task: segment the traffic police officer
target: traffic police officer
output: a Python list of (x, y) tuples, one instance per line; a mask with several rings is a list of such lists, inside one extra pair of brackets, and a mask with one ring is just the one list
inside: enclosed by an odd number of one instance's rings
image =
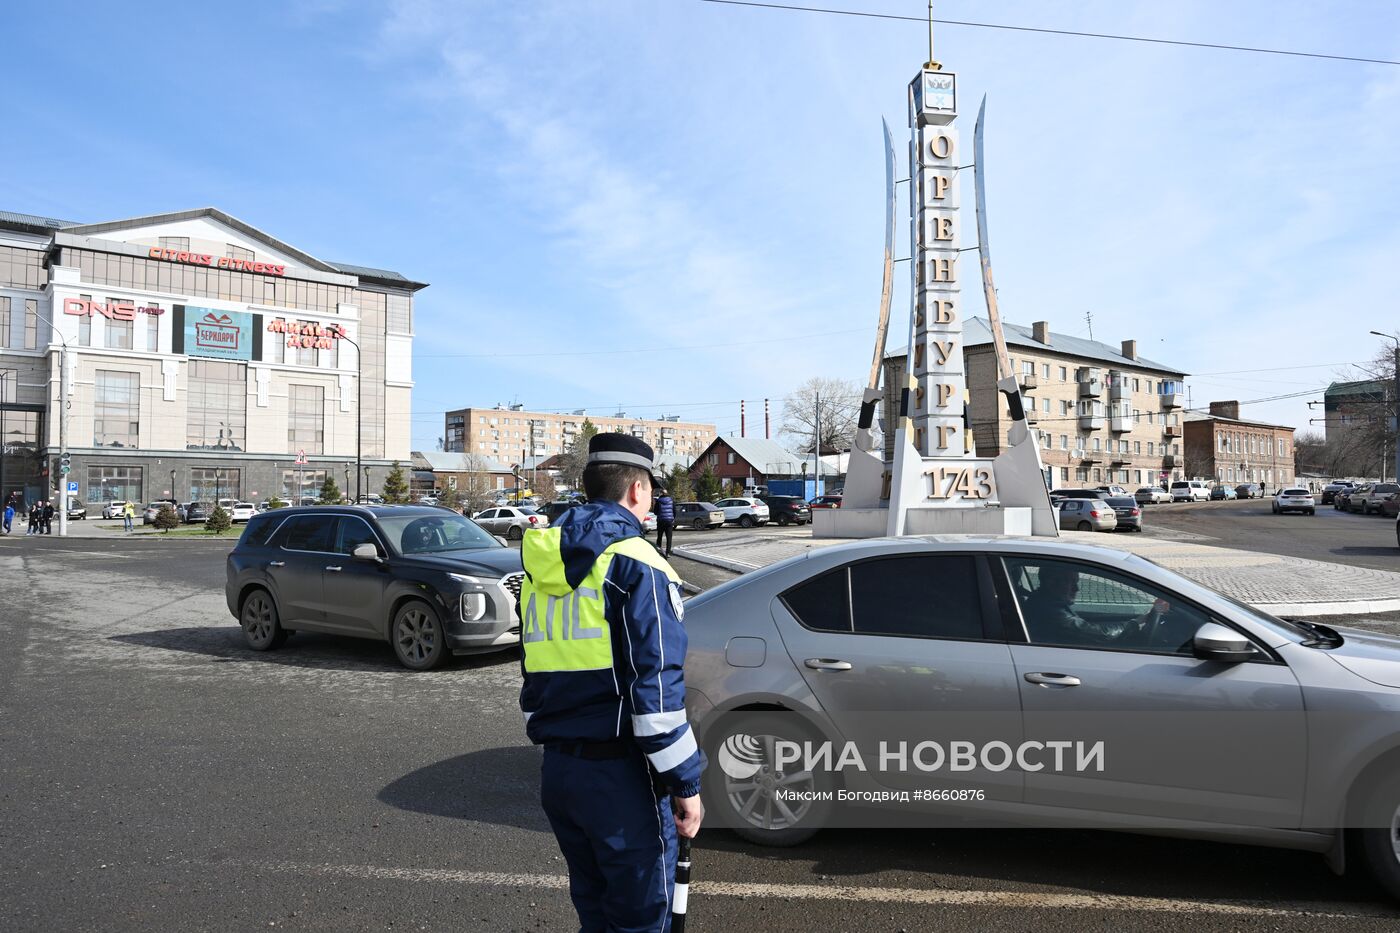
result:
[(582, 483), (590, 504), (569, 510), (550, 528), (527, 531), (521, 548), (526, 576), (520, 594), (524, 680), (520, 700), (530, 741), (544, 746), (541, 788), (542, 804), (569, 868), (571, 897), (584, 933), (661, 933), (669, 928), (678, 836), (694, 837), (704, 816), (698, 792), (705, 760), (686, 719), (683, 668), (687, 645), (678, 576), (645, 537), (642, 522), (652, 502), (653, 450), (627, 434), (605, 433), (592, 438)]

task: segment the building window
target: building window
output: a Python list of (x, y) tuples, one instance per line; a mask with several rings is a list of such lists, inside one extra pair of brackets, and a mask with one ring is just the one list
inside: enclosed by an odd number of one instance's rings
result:
[(1059, 381), (1064, 382), (1068, 380), (1068, 371), (1066, 366), (1060, 366), (1058, 369)]
[(11, 323), (11, 298), (0, 295), (0, 348), (10, 348)]
[(143, 468), (130, 466), (89, 466), (85, 501), (92, 504), (116, 500), (140, 503), (145, 501), (143, 494)]
[(1068, 435), (1060, 435), (1060, 448), (1063, 450), (1068, 450)]
[[(133, 349), (134, 327), (134, 320), (125, 320), (107, 319), (105, 326), (105, 347), (115, 349)], [(118, 302), (120, 300), (109, 296), (107, 300), (109, 306)]]
[(190, 246), (190, 237), (164, 237), (159, 237), (158, 244), (162, 249), (173, 249), (179, 251), (188, 251)]
[(251, 262), (255, 260), (255, 251), (238, 246), (234, 244), (227, 244), (226, 258)]
[(734, 465), (736, 462), (736, 454), (732, 451), (727, 453), (726, 457), (726, 461), (728, 465)]
[(1042, 400), (1042, 410), (1044, 414), (1049, 415), (1051, 412), (1051, 401), (1048, 397)]
[(1154, 442), (1149, 441), (1147, 444), (1147, 453), (1149, 457), (1156, 455), (1154, 451), (1155, 446)]
[(159, 324), (160, 316), (153, 314), (148, 314), (146, 317), (146, 348), (148, 352), (158, 352), (159, 348)]
[(408, 296), (388, 295), (386, 309), (386, 329), (388, 333), (401, 334), (408, 334), (412, 332), (411, 300)]
[(1062, 482), (1069, 482), (1069, 467), (1060, 467), (1061, 479)]
[(1072, 408), (1072, 403), (1067, 400), (1061, 400), (1061, 407), (1060, 416), (1066, 416), (1070, 415)]
[[(314, 347), (310, 348), (298, 346), (295, 351), (293, 362), (298, 366), (315, 367), (317, 363), (317, 352)], [(308, 322), (302, 321), (303, 325), (314, 326), (314, 322)]]
[(1095, 451), (1101, 451), (1101, 442), (1100, 438), (1094, 437), (1092, 441), (1092, 449)]
[(186, 449), (191, 450), (211, 450), (242, 451), (246, 436), (246, 413), (247, 387), (246, 364), (214, 360), (190, 359), (187, 370), (187, 426)]
[(1089, 471), (1087, 467), (1078, 467), (1076, 470), (1076, 480), (1082, 482), (1089, 480)]
[(139, 433), (139, 374), (135, 373), (98, 370), (95, 375), (94, 446), (134, 448), (138, 445)]
[(1025, 375), (1034, 376), (1036, 372), (1036, 366), (1034, 362), (1030, 360), (1023, 361), (1023, 371)]
[[(16, 401), (18, 371), (11, 369), (0, 369), (0, 403), (12, 403)], [(7, 438), (4, 443), (8, 445), (12, 442)]]
[(1134, 453), (1139, 455), (1142, 451), (1142, 441), (1133, 441), (1134, 449)]
[(324, 386), (288, 385), (289, 393), (288, 430), (289, 450), (317, 454), (323, 453), (324, 433)]
[(47, 271), (43, 265), (43, 252), (39, 250), (0, 246), (0, 287), (10, 287), (34, 290), (40, 290), (47, 285)]
[(326, 470), (283, 470), (282, 475), (282, 484), (281, 497), (295, 505), (300, 505), (305, 498), (319, 501), (320, 492), (327, 474)]
[(1092, 477), (1095, 482), (1102, 480), (1102, 471), (1098, 468), (1094, 468), (1092, 472)]
[(1137, 378), (1132, 378), (1132, 391), (1136, 392), (1140, 391), (1140, 380)]
[(241, 499), (241, 473), (240, 469), (218, 468), (190, 468), (190, 500), (195, 501), (217, 503), (219, 499), (232, 499), (236, 501)]
[(38, 313), (37, 308), (38, 302), (34, 299), (25, 299), (25, 349), (37, 349)]

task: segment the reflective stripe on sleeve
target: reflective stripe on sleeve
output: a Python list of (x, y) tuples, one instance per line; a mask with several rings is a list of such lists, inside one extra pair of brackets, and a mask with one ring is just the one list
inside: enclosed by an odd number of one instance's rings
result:
[(686, 714), (684, 710), (676, 711), (635, 715), (631, 716), (634, 735), (641, 736), (660, 735), (671, 731), (686, 723)]
[(653, 767), (657, 772), (662, 773), (669, 771), (681, 764), (697, 751), (697, 745), (691, 729), (687, 728), (671, 745), (660, 751), (648, 754), (647, 757)]

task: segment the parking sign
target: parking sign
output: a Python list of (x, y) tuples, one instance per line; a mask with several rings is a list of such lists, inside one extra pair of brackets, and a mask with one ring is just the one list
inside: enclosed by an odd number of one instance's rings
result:
[(69, 481), (67, 484), (67, 492), (72, 493), (77, 493), (79, 485), (77, 481)]

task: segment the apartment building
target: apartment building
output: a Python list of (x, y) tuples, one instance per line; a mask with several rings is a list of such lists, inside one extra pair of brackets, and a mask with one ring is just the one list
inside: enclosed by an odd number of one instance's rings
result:
[(656, 419), (634, 418), (621, 411), (610, 416), (589, 415), (581, 409), (568, 414), (528, 411), (519, 405), (498, 405), (493, 408), (466, 408), (447, 412), (445, 416), (444, 450), (448, 452), (469, 453), (516, 462), (523, 456), (543, 457), (566, 452), (578, 437), (585, 421), (591, 422), (598, 431), (624, 433), (638, 438), (650, 445), (659, 457), (668, 455), (689, 461), (705, 449), (716, 436), (714, 424), (683, 422), (677, 415)]
[[(1186, 373), (1140, 355), (1135, 340), (1123, 340), (1119, 346), (1051, 332), (1047, 321), (1028, 326), (1002, 324), (1013, 371), (1018, 375), (1031, 425), (1039, 430), (1047, 484), (1056, 487), (1117, 483), (1128, 486), (1168, 482), (1185, 477), (1182, 449)], [(967, 413), (978, 457), (995, 457), (1007, 448), (1011, 423), (1004, 397), (997, 391), (997, 362), (990, 326), (985, 318), (971, 318), (965, 325), (963, 353), (970, 399)], [(906, 351), (902, 349), (886, 356), (885, 413), (896, 413), (905, 372)], [(893, 431), (885, 430), (886, 457), (893, 456)]]
[(1231, 486), (1243, 483), (1258, 483), (1270, 490), (1295, 482), (1294, 428), (1239, 419), (1239, 401), (1223, 401), (1209, 403), (1209, 414), (1188, 414), (1184, 426), (1185, 462), (1188, 478), (1197, 478)]

